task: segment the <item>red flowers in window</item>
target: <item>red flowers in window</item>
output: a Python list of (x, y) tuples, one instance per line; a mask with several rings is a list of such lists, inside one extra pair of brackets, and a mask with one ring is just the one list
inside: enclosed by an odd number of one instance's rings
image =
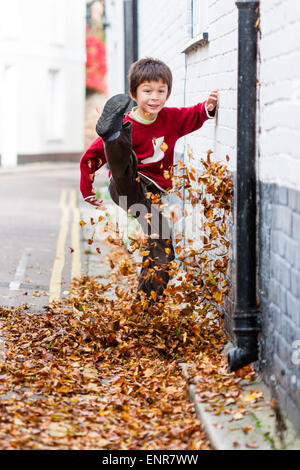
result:
[(87, 35), (86, 42), (87, 61), (86, 62), (86, 88), (95, 90), (104, 93), (107, 91), (106, 76), (106, 49), (104, 41), (100, 38), (94, 35)]

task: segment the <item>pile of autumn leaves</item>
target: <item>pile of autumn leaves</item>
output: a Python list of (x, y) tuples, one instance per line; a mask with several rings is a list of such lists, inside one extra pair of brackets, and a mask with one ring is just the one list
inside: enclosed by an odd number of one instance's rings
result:
[[(205, 217), (202, 247), (196, 250), (189, 239), (184, 242), (182, 234), (177, 237), (175, 249), (180, 263), (170, 262), (170, 274), (179, 281), (165, 290), (166, 299), (151, 306), (146, 299), (135, 301), (136, 275), (132, 260), (116, 236), (109, 234), (112, 245), (109, 262), (113, 268), (109, 285), (100, 284), (94, 278), (84, 277), (75, 281), (72, 286), (72, 294), (61, 302), (54, 303), (42, 314), (26, 313), (26, 306), (15, 309), (0, 309), (1, 328), (6, 347), (0, 369), (0, 449), (210, 449), (209, 445), (187, 398), (185, 382), (178, 366), (179, 362), (196, 363), (203, 358), (218, 359), (226, 341), (223, 331), (221, 307), (228, 289), (227, 272), (229, 243), (226, 237), (226, 221), (230, 214), (232, 198), (232, 182), (225, 164), (211, 161), (209, 152), (206, 160), (202, 160), (203, 170), (197, 179), (195, 170), (187, 168), (179, 161), (180, 177), (174, 177), (174, 190), (182, 198), (182, 188), (196, 210), (204, 210)], [(114, 285), (114, 297), (106, 295)], [(137, 239), (132, 239), (132, 247), (136, 247)]]

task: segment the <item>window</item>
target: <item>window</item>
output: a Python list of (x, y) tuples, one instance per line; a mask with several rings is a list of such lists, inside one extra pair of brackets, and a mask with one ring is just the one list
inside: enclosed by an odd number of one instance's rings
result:
[(207, 11), (208, 7), (207, 0), (191, 0), (191, 38), (197, 37), (206, 33), (207, 33)]
[(190, 27), (190, 39), (181, 52), (188, 53), (200, 46), (205, 46), (208, 42), (208, 0), (189, 0), (188, 20)]
[(64, 87), (62, 74), (61, 70), (57, 69), (50, 69), (48, 72), (47, 95), (47, 111), (46, 132), (46, 136), (47, 140), (51, 141), (55, 141), (62, 140), (64, 135)]

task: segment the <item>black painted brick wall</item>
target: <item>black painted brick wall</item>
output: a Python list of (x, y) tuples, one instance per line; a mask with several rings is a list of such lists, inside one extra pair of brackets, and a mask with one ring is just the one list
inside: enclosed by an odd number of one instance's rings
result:
[(300, 364), (295, 364), (295, 341), (300, 340), (300, 192), (273, 184), (260, 183), (259, 190), (259, 251), (258, 274), (262, 331), (260, 339), (260, 366), (264, 379), (272, 388), (282, 410), (300, 432)]

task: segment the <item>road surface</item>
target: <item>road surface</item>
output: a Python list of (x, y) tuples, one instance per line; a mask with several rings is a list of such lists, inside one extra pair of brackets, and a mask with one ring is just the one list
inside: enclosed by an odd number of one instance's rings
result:
[(0, 172), (0, 199), (1, 203), (0, 212), (0, 305), (17, 307), (27, 302), (30, 310), (39, 310), (51, 300), (58, 298), (69, 288), (71, 277), (79, 275), (82, 269), (82, 261), (80, 253), (80, 232), (78, 203), (82, 203), (79, 191), (80, 166), (75, 164), (68, 167), (58, 165), (47, 169), (42, 167), (38, 169), (5, 173)]

